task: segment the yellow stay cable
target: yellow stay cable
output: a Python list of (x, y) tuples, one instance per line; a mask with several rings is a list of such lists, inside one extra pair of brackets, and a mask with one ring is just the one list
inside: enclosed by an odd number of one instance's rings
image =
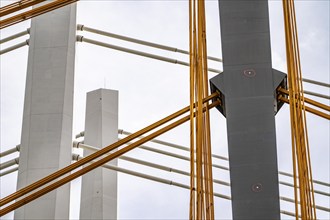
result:
[[(82, 159), (35, 182), (0, 200), (0, 217), (36, 199), (84, 174), (104, 164), (141, 145), (146, 142), (151, 140), (167, 131), (172, 129), (189, 120), (190, 116), (182, 116), (189, 111), (189, 106), (180, 110), (126, 137), (102, 149), (97, 151)], [(214, 93), (202, 101), (207, 102), (218, 95), (219, 94)], [(202, 110), (204, 111), (217, 105), (219, 105), (219, 101), (213, 103)], [(137, 138), (138, 138), (134, 143), (129, 143), (129, 145), (121, 148), (117, 148)], [(150, 133), (143, 137), (139, 138), (139, 137), (147, 133)], [(176, 121), (169, 123), (176, 118)], [(152, 132), (154, 129), (158, 129), (156, 131)], [(117, 149), (117, 152), (112, 150)]]
[(189, 38), (190, 60), (190, 159), (191, 157), (190, 166), (190, 206), (189, 219), (195, 219), (196, 214), (195, 205), (196, 196), (195, 183), (195, 146), (194, 125), (194, 109), (193, 104), (195, 101), (194, 92), (195, 76), (195, 72), (194, 68), (195, 64), (195, 51), (196, 39), (195, 14), (192, 15), (192, 11), (195, 11), (195, 5), (189, 0)]
[[(205, 162), (204, 164), (205, 168), (205, 176), (207, 188), (206, 195), (207, 204), (206, 211), (207, 215), (207, 219), (214, 219), (214, 211), (213, 188), (213, 183), (212, 164), (210, 132), (210, 121), (209, 112), (207, 109), (204, 114), (204, 119), (205, 123), (204, 128), (205, 146), (205, 153), (203, 154)], [(203, 76), (204, 92), (203, 97), (207, 97), (209, 93), (208, 90), (208, 70), (207, 57), (206, 30), (205, 5), (204, 1), (200, 1), (201, 9), (201, 16), (202, 28), (203, 60), (203, 72), (204, 72)], [(208, 106), (203, 106), (206, 107)]]
[[(189, 0), (189, 28), (190, 62), (190, 103), (193, 104), (194, 102), (198, 103), (195, 110), (196, 116), (195, 120), (192, 116), (194, 113), (192, 107), (190, 114), (190, 124), (191, 158), (191, 184), (190, 189), (191, 191), (189, 219), (214, 219), (213, 177), (212, 170), (211, 150), (209, 112), (207, 106), (202, 104), (202, 99), (208, 95), (208, 84), (206, 38), (205, 7), (205, 2), (203, 1)], [(194, 162), (196, 158), (196, 167)], [(202, 109), (206, 109), (204, 113)], [(194, 190), (196, 185), (196, 193)]]
[[(299, 213), (303, 219), (316, 219), (316, 214), (314, 192), (312, 181), (312, 173), (307, 129), (306, 120), (306, 110), (303, 90), (298, 41), (298, 34), (296, 24), (296, 20), (293, 0), (283, 0), (283, 6), (285, 26), (286, 50), (287, 58), (290, 105), (291, 131), (292, 141), (293, 170), (295, 191), (294, 189), (296, 219), (298, 220)], [(298, 180), (299, 184), (299, 194), (297, 185), (298, 187), (296, 177), (299, 176)], [(300, 198), (300, 206), (298, 207), (298, 201)]]

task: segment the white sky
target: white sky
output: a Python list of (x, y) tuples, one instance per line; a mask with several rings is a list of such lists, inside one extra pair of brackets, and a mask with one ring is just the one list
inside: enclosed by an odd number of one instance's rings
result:
[[(84, 124), (86, 92), (100, 88), (119, 89), (119, 128), (134, 132), (189, 104), (189, 69), (183, 66), (171, 64), (83, 43), (77, 43), (76, 60), (73, 136), (84, 129)], [(107, 1), (79, 1), (78, 6), (77, 23), (90, 27), (183, 49), (188, 50), (188, 1)], [(189, 192), (184, 189), (173, 187), (126, 175), (120, 173), (118, 185), (118, 218), (123, 219), (184, 219), (188, 218), (189, 202)], [(329, 1), (296, 1), (296, 8), (303, 77), (329, 83), (329, 5)], [(28, 47), (23, 47), (0, 57), (1, 83), (1, 121), (0, 152), (4, 151), (20, 143)], [(308, 114), (308, 125), (314, 178), (326, 182), (330, 182), (329, 141), (330, 126), (327, 120)], [(273, 68), (286, 72), (286, 65), (283, 18), (281, 1), (269, 1)], [(284, 106), (276, 117), (279, 170), (291, 172), (291, 146), (290, 127), (288, 106)], [(220, 33), (218, 7), (217, 1), (206, 1), (208, 55), (221, 57)], [(217, 110), (211, 110), (213, 152), (227, 157), (226, 121)], [(182, 60), (187, 62), (189, 57), (95, 35), (84, 32), (77, 33), (89, 38)], [(128, 154), (168, 166), (189, 171), (189, 163), (137, 149)], [(180, 182), (189, 185), (189, 178), (121, 161), (120, 166)], [(189, 146), (189, 126), (186, 124), (158, 138), (160, 139)], [(15, 191), (17, 172), (1, 178), (0, 182), (1, 198)], [(230, 202), (215, 198), (216, 219), (231, 219)], [(70, 216), (73, 220), (78, 218), (79, 180), (75, 180), (72, 189), (72, 211)], [(5, 29), (1, 31), (1, 38), (17, 33), (29, 27), (31, 22), (27, 21)], [(304, 83), (306, 90), (330, 95), (329, 89)], [(229, 173), (214, 168), (214, 178), (229, 181)], [(329, 197), (316, 195), (316, 204), (330, 208)], [(228, 187), (214, 185), (215, 191), (224, 194), (230, 195)], [(292, 191), (287, 187), (280, 186), (282, 196), (292, 197)], [(27, 35), (12, 42), (1, 45), (1, 49), (26, 40)], [(293, 212), (293, 205), (281, 201), (281, 208)], [(208, 66), (222, 70), (222, 64), (210, 61)], [(318, 212), (319, 219), (330, 219), (330, 213)], [(329, 100), (313, 98), (330, 106)], [(329, 188), (325, 188), (315, 185), (316, 189), (329, 192)], [(1, 163), (18, 155), (2, 158)], [(1, 0), (1, 6), (6, 5), (9, 1)], [(223, 165), (228, 165), (218, 160), (213, 162)], [(291, 180), (280, 176), (280, 180)], [(171, 151), (185, 154), (187, 153), (165, 149)], [(11, 214), (4, 218), (13, 218)], [(285, 219), (291, 219), (286, 216), (281, 216)]]

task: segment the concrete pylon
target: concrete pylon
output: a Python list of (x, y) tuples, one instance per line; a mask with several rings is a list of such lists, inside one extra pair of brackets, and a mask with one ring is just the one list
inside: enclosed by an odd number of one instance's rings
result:
[[(18, 189), (26, 186), (57, 170), (70, 164), (72, 151), (72, 126), (75, 50), (76, 20), (76, 5), (72, 4), (32, 19), (30, 34), (30, 40), (25, 95), (23, 119), (19, 168), (18, 175)], [(16, 210), (14, 215), (15, 219), (69, 219), (69, 199), (70, 192), (69, 183), (60, 188)]]
[(223, 73), (210, 79), (212, 92), (216, 91), (220, 92), (221, 105), (217, 107), (227, 119), (228, 146), (231, 187), (232, 208), (234, 220), (264, 220), (269, 219), (276, 220), (280, 219), (280, 210), (276, 142), (275, 115), (283, 103), (278, 103), (276, 91), (278, 87), (286, 88), (285, 74), (272, 69), (268, 6), (268, 0), (241, 0), (223, 1), (219, 0), (219, 4), (223, 61)]
[[(104, 89), (100, 89), (87, 93), (85, 127), (85, 136), (84, 143), (101, 149), (106, 146), (117, 141), (118, 141), (118, 91)], [(80, 219), (117, 219), (117, 172), (112, 171), (100, 167), (86, 174), (82, 178), (82, 187), (80, 213)], [(84, 157), (88, 156), (92, 152), (85, 149), (84, 152)], [(108, 163), (113, 165), (117, 165), (117, 160), (114, 160)]]

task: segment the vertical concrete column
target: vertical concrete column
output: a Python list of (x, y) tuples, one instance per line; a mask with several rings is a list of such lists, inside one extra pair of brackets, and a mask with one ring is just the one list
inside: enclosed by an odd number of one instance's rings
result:
[[(100, 89), (87, 93), (85, 127), (85, 136), (84, 143), (101, 149), (102, 148), (118, 140), (118, 91), (104, 89)], [(100, 167), (88, 173), (82, 177), (82, 191), (81, 196), (80, 219), (117, 219), (117, 173)], [(90, 154), (92, 152), (84, 149), (84, 157)], [(113, 160), (109, 163), (117, 166), (117, 160)]]
[[(22, 130), (19, 171), (18, 172), (18, 189), (19, 189), (71, 163), (73, 100), (75, 51), (76, 19), (76, 5), (72, 4), (32, 19), (26, 83)], [(15, 211), (15, 219), (69, 219), (69, 183), (60, 188), (30, 203)]]
[(219, 0), (223, 65), (224, 72), (211, 79), (211, 83), (221, 91), (223, 97), (220, 109), (227, 119), (228, 144), (233, 216), (234, 220), (252, 220), (280, 219), (280, 212), (278, 178), (276, 142), (275, 115), (276, 111), (274, 105), (276, 101), (275, 95), (276, 87), (284, 76), (280, 73), (272, 70), (268, 7), (268, 0), (241, 0), (223, 1)]

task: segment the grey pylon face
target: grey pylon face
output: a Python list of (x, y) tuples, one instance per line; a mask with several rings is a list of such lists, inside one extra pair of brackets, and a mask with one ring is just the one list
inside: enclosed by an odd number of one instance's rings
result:
[[(226, 94), (224, 78), (225, 73), (222, 73), (210, 79), (210, 85), (211, 93), (215, 92), (219, 93), (219, 96), (212, 100), (213, 102), (217, 100), (217, 99), (220, 100), (221, 104), (216, 107), (226, 118)], [(272, 68), (273, 80), (273, 96), (274, 110), (274, 114), (276, 114), (280, 110), (284, 103), (278, 99), (278, 95), (281, 94), (277, 91), (281, 88), (287, 90), (287, 78), (286, 74), (277, 70), (273, 69)], [(255, 77), (251, 75), (247, 77)], [(244, 72), (243, 70), (243, 73), (245, 76)], [(254, 74), (256, 74), (255, 71)]]
[(279, 194), (277, 168), (276, 135), (275, 128), (275, 113), (281, 108), (281, 103), (277, 104), (275, 91), (279, 85), (285, 88), (285, 74), (272, 70), (268, 10), (268, 1), (219, 1), (223, 63), (224, 72), (210, 80), (212, 92), (219, 91), (222, 104), (218, 108), (227, 119), (227, 125), (232, 202), (233, 219), (280, 219)]

